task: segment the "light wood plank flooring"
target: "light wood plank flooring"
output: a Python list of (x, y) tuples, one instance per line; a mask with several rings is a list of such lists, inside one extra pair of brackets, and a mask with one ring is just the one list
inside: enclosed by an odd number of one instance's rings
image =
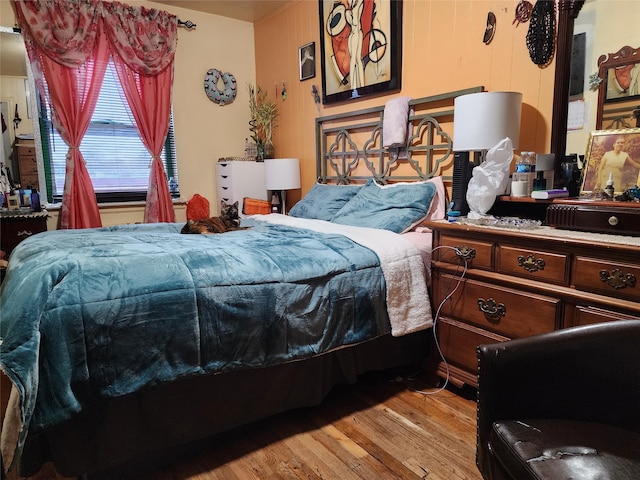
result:
[[(336, 387), (319, 407), (302, 409), (279, 415), (213, 438), (161, 466), (132, 474), (126, 478), (141, 480), (233, 480), (263, 479), (368, 480), (401, 479), (482, 480), (475, 465), (475, 433), (476, 415), (474, 393), (448, 389), (433, 395), (424, 395), (415, 391), (432, 388), (419, 376), (411, 379), (397, 377), (397, 371), (364, 376), (356, 385)], [(46, 468), (35, 479), (61, 479)]]

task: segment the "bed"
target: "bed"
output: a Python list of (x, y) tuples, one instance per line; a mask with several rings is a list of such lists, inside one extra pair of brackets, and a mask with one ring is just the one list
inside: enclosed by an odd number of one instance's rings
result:
[(256, 215), (242, 220), (247, 229), (216, 235), (180, 235), (181, 224), (124, 225), (97, 229), (45, 232), (25, 240), (12, 254), (2, 288), (0, 366), (13, 383), (1, 440), (3, 468), (18, 468), (22, 475), (34, 474), (49, 460), (61, 475), (74, 476), (119, 471), (197, 440), (289, 409), (319, 404), (335, 384), (354, 382), (363, 372), (419, 363), (427, 353), (432, 314), (428, 290), (431, 234), (420, 227), (422, 221), (444, 215), (444, 182), (440, 172), (451, 164), (451, 141), (443, 126), (451, 122), (453, 98), (472, 89), (409, 101), (406, 144), (383, 148), (384, 106), (316, 120), (318, 182), (287, 215)]

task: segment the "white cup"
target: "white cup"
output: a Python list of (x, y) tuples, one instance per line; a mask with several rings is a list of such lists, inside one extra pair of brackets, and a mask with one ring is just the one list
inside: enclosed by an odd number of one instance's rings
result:
[(529, 195), (528, 188), (528, 181), (512, 181), (511, 186), (511, 196), (516, 197), (526, 197)]

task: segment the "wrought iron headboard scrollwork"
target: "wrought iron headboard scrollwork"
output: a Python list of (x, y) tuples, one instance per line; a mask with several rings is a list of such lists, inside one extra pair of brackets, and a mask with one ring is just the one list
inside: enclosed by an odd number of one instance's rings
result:
[[(408, 133), (405, 146), (397, 148), (383, 148), (383, 137), (384, 105), (361, 110), (316, 118), (316, 174), (318, 183), (330, 183), (343, 184), (363, 182), (373, 177), (380, 185), (400, 181), (414, 181), (425, 180), (437, 175), (441, 175), (443, 170), (451, 171), (453, 156), (453, 144), (451, 136), (443, 127), (448, 126), (451, 133), (453, 129), (453, 103), (457, 96), (485, 91), (482, 86), (410, 100), (409, 104), (411, 111), (408, 120)], [(451, 181), (451, 175), (442, 177), (446, 181)]]

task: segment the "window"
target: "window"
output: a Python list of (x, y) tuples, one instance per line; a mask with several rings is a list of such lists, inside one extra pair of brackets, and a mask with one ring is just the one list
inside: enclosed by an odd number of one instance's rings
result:
[[(91, 123), (80, 146), (99, 203), (145, 200), (149, 178), (151, 157), (144, 145), (136, 128), (135, 122), (120, 86), (113, 63), (110, 59)], [(40, 120), (48, 198), (49, 202), (61, 202), (64, 187), (66, 155), (68, 148), (52, 124), (50, 112), (46, 105), (41, 105)], [(173, 116), (171, 116), (169, 130), (161, 156), (167, 176), (172, 186), (171, 191), (172, 196), (179, 196), (177, 185), (178, 180), (173, 125)]]

